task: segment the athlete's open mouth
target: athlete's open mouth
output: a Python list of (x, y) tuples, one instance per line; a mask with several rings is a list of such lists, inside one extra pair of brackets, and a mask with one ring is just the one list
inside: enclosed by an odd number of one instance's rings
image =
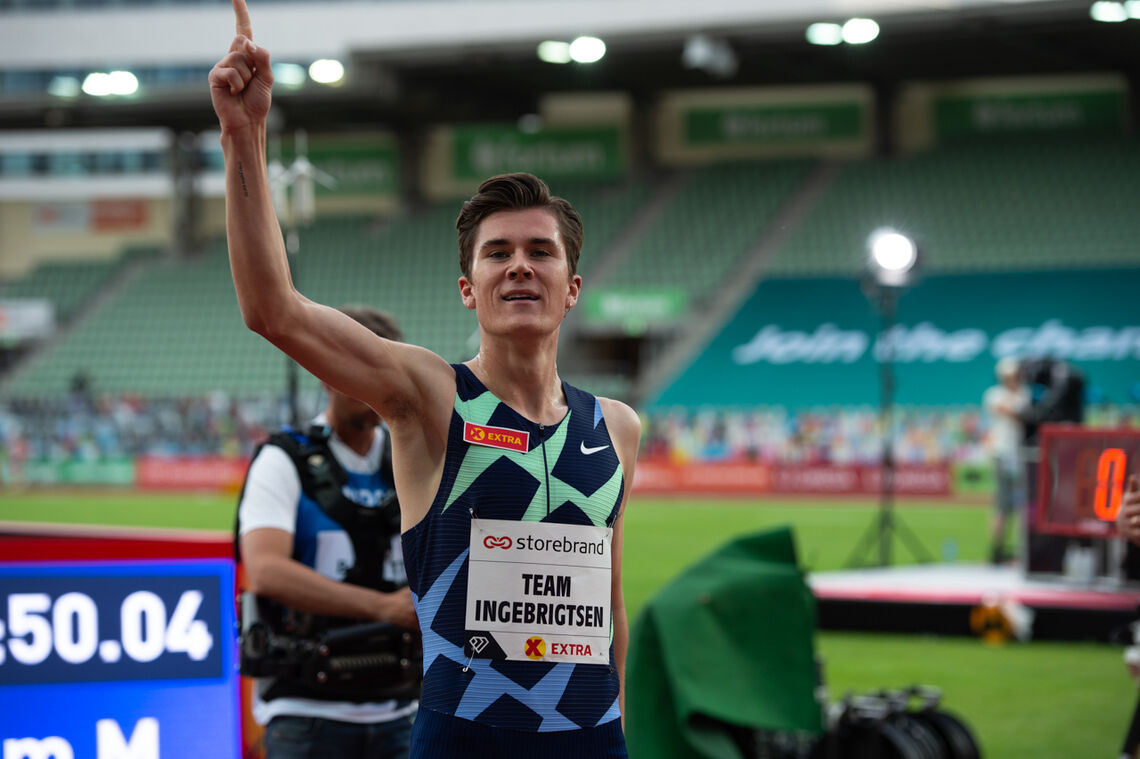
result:
[(515, 293), (503, 296), (504, 300), (511, 301), (525, 300), (532, 301), (536, 301), (540, 298), (536, 295), (525, 293)]

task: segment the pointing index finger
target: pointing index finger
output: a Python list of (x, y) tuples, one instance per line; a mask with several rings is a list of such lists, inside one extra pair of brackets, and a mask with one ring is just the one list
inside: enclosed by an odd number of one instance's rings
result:
[(247, 6), (245, 0), (232, 0), (232, 5), (234, 10), (236, 23), (236, 34), (242, 35), (251, 40), (252, 40), (252, 31), (251, 22)]

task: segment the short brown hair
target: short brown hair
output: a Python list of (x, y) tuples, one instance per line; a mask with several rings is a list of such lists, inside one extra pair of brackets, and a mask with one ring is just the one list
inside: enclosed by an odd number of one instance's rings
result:
[(476, 235), (481, 222), (495, 212), (541, 208), (549, 210), (555, 218), (565, 245), (569, 274), (576, 275), (584, 234), (581, 217), (570, 203), (563, 198), (552, 196), (547, 185), (536, 176), (526, 173), (511, 173), (491, 177), (483, 182), (474, 196), (464, 203), (456, 222), (458, 238), (460, 268), (464, 276), (470, 279)]
[(386, 312), (364, 305), (348, 304), (337, 309), (347, 315), (379, 336), (393, 341), (403, 341), (404, 337), (402, 331), (394, 317)]

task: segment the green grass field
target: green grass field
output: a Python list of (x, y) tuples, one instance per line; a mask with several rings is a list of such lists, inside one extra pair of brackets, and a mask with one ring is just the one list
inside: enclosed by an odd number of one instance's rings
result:
[[(971, 638), (820, 632), (816, 646), (824, 659), (831, 696), (920, 683), (942, 688), (945, 707), (963, 716), (981, 739), (986, 758), (1064, 759), (1116, 756), (1138, 692), (1124, 669), (1119, 646), (1039, 642), (990, 646)], [(624, 572), (627, 604), (631, 620), (662, 585), (697, 559), (734, 536), (784, 525), (793, 525), (801, 564), (811, 572), (843, 568), (877, 511), (873, 502), (657, 500), (635, 498), (627, 516)], [(229, 530), (233, 519), (233, 498), (194, 495), (15, 493), (0, 493), (0, 520), (17, 520)], [(903, 502), (897, 512), (934, 557), (979, 562), (987, 552), (989, 512), (985, 506)], [(900, 545), (893, 547), (897, 563), (910, 562), (913, 557)]]

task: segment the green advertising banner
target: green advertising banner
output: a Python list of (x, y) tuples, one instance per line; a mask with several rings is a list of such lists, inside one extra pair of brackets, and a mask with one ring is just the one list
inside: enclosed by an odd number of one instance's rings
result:
[(825, 155), (847, 157), (867, 155), (873, 146), (874, 95), (870, 87), (860, 84), (683, 90), (665, 93), (658, 105), (656, 120), (657, 156), (664, 163), (674, 165), (695, 165), (735, 159)]
[(42, 459), (29, 461), (18, 466), (9, 461), (4, 462), (3, 478), (6, 483), (25, 485), (108, 485), (127, 486), (135, 484), (135, 462), (129, 457), (116, 458), (87, 461), (67, 460), (63, 461)]
[(998, 358), (1046, 356), (1068, 360), (1084, 374), (1089, 401), (1135, 402), (1140, 391), (1140, 312), (1136, 307), (1136, 292), (1140, 292), (1140, 269), (1122, 269), (930, 276), (908, 291), (899, 300), (897, 325), (884, 335), (876, 309), (863, 295), (855, 279), (789, 279), (764, 281), (702, 353), (652, 401), (655, 406), (783, 405), (791, 408), (876, 404), (880, 398), (879, 359), (894, 353), (897, 403), (919, 405), (978, 405), (985, 389), (995, 383), (994, 366)]
[(980, 135), (1044, 133), (1081, 131), (1086, 132), (1121, 132), (1127, 123), (1127, 98), (1123, 88), (1095, 91), (1071, 91), (994, 94), (947, 95), (936, 98), (932, 108), (937, 137), (943, 141)]
[(605, 179), (619, 177), (626, 170), (626, 155), (622, 130), (616, 126), (587, 126), (567, 128), (549, 128), (534, 132), (525, 132), (512, 125), (479, 125), (452, 127), (453, 165), (454, 179), (458, 181), (479, 181), (496, 174), (518, 171), (530, 172), (546, 179), (571, 179), (578, 178)]
[[(395, 139), (384, 133), (343, 135), (311, 135), (308, 142), (307, 159), (319, 170), (332, 177), (335, 187), (327, 187), (319, 181), (316, 185), (317, 195), (395, 195), (400, 189), (399, 159)], [(295, 156), (294, 150), (290, 148), (282, 150), (282, 160), (287, 167), (291, 164)]]
[(781, 105), (729, 105), (717, 107), (695, 107), (684, 114), (684, 137), (687, 145), (701, 147), (738, 144), (767, 145), (821, 141), (839, 141), (860, 138), (867, 129), (864, 104), (857, 102)]
[(688, 307), (688, 292), (682, 288), (602, 288), (590, 289), (584, 293), (584, 316), (587, 326), (595, 328), (616, 327), (629, 334), (641, 334), (655, 327), (665, 327), (676, 323), (686, 314)]

